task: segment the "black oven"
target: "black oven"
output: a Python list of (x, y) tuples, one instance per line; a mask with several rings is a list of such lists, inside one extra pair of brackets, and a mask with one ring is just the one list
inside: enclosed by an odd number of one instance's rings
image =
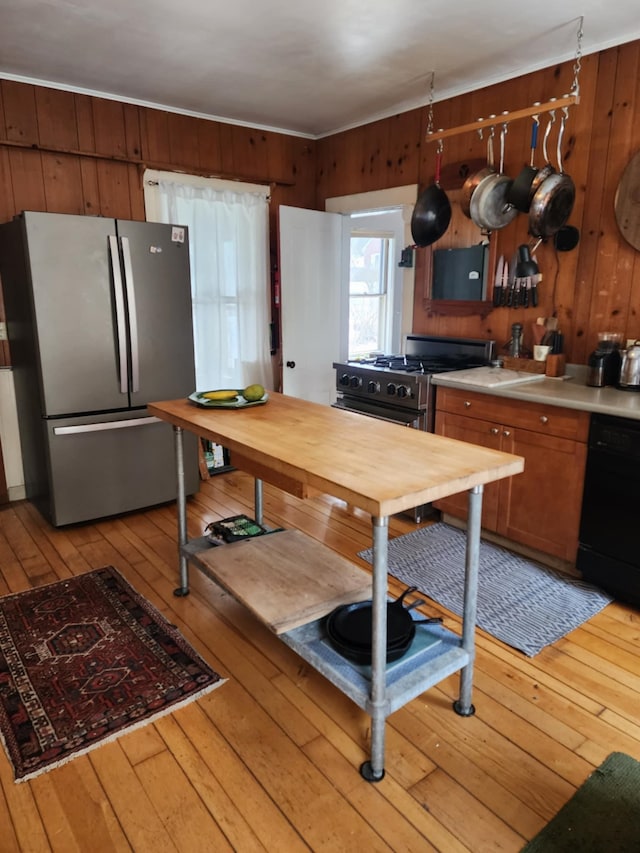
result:
[(638, 506), (640, 475), (640, 421), (594, 414), (591, 421), (577, 560), (576, 564), (585, 579), (601, 587), (621, 599), (640, 606), (640, 532)]

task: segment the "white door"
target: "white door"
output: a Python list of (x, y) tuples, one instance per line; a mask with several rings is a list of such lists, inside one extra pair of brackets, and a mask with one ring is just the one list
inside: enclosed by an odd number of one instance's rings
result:
[(280, 206), (280, 256), (283, 394), (330, 405), (336, 398), (334, 362), (346, 359), (348, 340), (348, 271), (350, 220), (348, 216), (285, 206)]

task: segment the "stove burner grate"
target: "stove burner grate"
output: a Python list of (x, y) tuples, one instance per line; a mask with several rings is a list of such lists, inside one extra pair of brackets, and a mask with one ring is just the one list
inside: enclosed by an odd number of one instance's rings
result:
[(485, 365), (486, 361), (466, 355), (443, 357), (430, 357), (391, 355), (379, 355), (370, 364), (375, 367), (388, 369), (393, 371), (411, 373), (434, 373), (476, 367)]

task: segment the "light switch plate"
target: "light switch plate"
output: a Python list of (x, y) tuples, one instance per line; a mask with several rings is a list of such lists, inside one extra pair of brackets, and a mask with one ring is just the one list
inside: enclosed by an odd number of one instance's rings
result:
[(0, 322), (0, 341), (2, 341), (7, 340), (7, 336), (6, 323), (4, 322)]

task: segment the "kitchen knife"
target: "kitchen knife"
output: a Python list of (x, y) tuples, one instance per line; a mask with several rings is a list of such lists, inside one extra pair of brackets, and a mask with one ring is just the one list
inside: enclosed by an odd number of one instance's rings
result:
[(531, 296), (531, 303), (534, 308), (538, 305), (538, 293), (537, 288), (538, 284), (541, 279), (541, 275), (539, 274), (532, 277)]
[(513, 301), (512, 303), (513, 307), (519, 307), (520, 303), (522, 283), (523, 281), (520, 277), (516, 276), (515, 280), (513, 297)]
[(507, 294), (509, 283), (509, 263), (505, 260), (503, 268), (503, 272), (502, 287), (500, 297), (501, 298), (500, 305), (505, 307), (507, 299)]
[(522, 303), (525, 308), (529, 307), (530, 301), (530, 297), (532, 282), (532, 277), (527, 275), (523, 289), (522, 298)]
[(501, 294), (503, 283), (504, 257), (500, 256), (497, 263), (493, 293), (493, 303), (494, 307), (498, 307), (501, 303)]

